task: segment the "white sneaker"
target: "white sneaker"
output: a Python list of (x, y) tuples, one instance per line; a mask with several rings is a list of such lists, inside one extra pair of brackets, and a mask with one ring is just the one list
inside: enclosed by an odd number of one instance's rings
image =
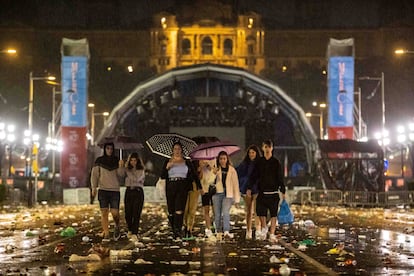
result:
[(138, 242), (138, 236), (134, 234), (131, 234), (129, 239), (130, 241), (136, 243), (134, 242)]
[(273, 243), (276, 243), (278, 241), (275, 234), (270, 234), (269, 237), (269, 241)]
[(261, 231), (261, 240), (266, 240), (268, 231), (268, 227), (264, 227), (266, 228), (262, 228)]
[(212, 236), (213, 234), (211, 230), (209, 229), (205, 229), (205, 234), (208, 238)]
[(234, 236), (234, 234), (233, 233), (229, 233), (229, 231), (225, 231), (224, 233), (224, 237), (227, 238), (228, 238), (232, 239)]
[(247, 230), (246, 233), (246, 240), (251, 240), (252, 238), (252, 230)]

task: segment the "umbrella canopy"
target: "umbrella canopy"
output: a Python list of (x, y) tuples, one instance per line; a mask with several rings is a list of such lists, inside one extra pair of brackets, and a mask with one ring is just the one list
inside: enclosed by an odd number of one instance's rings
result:
[(98, 142), (98, 146), (102, 147), (107, 143), (113, 143), (115, 148), (120, 150), (120, 157), (122, 160), (123, 156), (123, 150), (138, 150), (143, 148), (143, 145), (136, 140), (136, 138), (129, 136), (123, 136), (117, 135), (119, 136), (109, 137), (105, 137), (99, 144)]
[(182, 145), (183, 149), (183, 155), (188, 158), (190, 153), (197, 145), (193, 140), (189, 138), (182, 135), (173, 133), (167, 134), (157, 134), (148, 139), (146, 143), (151, 151), (156, 154), (165, 157), (169, 158), (172, 156), (174, 143), (178, 142)]
[(199, 145), (190, 152), (190, 158), (191, 158), (195, 160), (210, 160), (216, 158), (221, 151), (225, 151), (228, 155), (232, 155), (240, 151), (240, 147), (231, 142), (225, 141), (216, 141), (214, 142), (204, 143)]
[(138, 142), (139, 141), (135, 138), (130, 136), (121, 136), (117, 135), (119, 136), (109, 137), (105, 137), (99, 144), (98, 142), (98, 146), (102, 147), (107, 143), (113, 143), (115, 147), (115, 148), (119, 149), (128, 150), (138, 149), (142, 149), (143, 147), (142, 143)]

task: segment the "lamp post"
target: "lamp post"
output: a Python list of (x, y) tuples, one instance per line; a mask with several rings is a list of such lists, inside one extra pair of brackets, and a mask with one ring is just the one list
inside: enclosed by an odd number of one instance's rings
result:
[(310, 118), (311, 117), (319, 117), (319, 125), (320, 135), (320, 139), (322, 140), (324, 135), (323, 122), (323, 114), (322, 112), (319, 114), (312, 113), (308, 112), (309, 113), (305, 113), (306, 117)]
[(8, 125), (7, 128), (7, 135), (6, 139), (8, 144), (8, 156), (9, 160), (8, 169), (8, 176), (9, 178), (12, 177), (12, 161), (13, 147), (13, 143), (15, 140), (16, 139), (14, 131), (15, 131), (15, 125)]
[(91, 143), (92, 147), (94, 144), (94, 140), (95, 136), (94, 132), (95, 126), (95, 118), (94, 114), (95, 106), (93, 103), (88, 103), (88, 107), (91, 108), (91, 118), (90, 127)]
[[(33, 72), (30, 72), (29, 77), (29, 97), (28, 118), (28, 130), (30, 137), (33, 133), (33, 107), (34, 85), (34, 81), (37, 80), (55, 80), (56, 78), (52, 76), (39, 77), (35, 77), (33, 76)], [(29, 195), (28, 206), (31, 207), (33, 206), (33, 189), (32, 174), (32, 170), (31, 168), (33, 163), (33, 159), (31, 156), (29, 164), (30, 167), (29, 172)], [(33, 154), (33, 140), (30, 144), (30, 154)], [(36, 194), (37, 192), (37, 187), (35, 187), (35, 192)], [(35, 193), (35, 200), (36, 200), (37, 196)]]
[(319, 103), (315, 101), (313, 103), (312, 101), (312, 106), (317, 107), (319, 107), (319, 114), (311, 113), (306, 113), (305, 115), (308, 117), (313, 117), (311, 116), (318, 117), (319, 117), (319, 123), (320, 139), (324, 139), (324, 132), (325, 134), (324, 125), (324, 110), (326, 107), (327, 106), (326, 103)]
[(385, 139), (384, 139), (386, 135), (385, 134), (385, 98), (384, 72), (382, 72), (381, 75), (381, 77), (370, 77), (368, 76), (360, 77), (359, 80), (370, 80), (379, 81), (381, 85), (381, 111), (382, 115), (381, 138), (381, 143), (383, 151), (384, 157), (385, 159), (386, 150), (385, 143)]
[(103, 116), (104, 118), (103, 124), (105, 125), (106, 123), (106, 119), (109, 115), (109, 112), (95, 113), (95, 104), (91, 103), (88, 103), (88, 107), (91, 108), (90, 128), (91, 142), (92, 147), (95, 143), (95, 132), (96, 116)]

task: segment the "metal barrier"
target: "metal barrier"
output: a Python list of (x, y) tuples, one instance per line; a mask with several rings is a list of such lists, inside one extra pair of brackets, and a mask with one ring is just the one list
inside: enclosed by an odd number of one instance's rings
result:
[(315, 190), (311, 191), (301, 191), (301, 203), (304, 204), (309, 204), (326, 205), (333, 206), (340, 205), (343, 203), (343, 199), (342, 192), (338, 190)]
[(353, 191), (325, 190), (302, 190), (304, 191), (299, 191), (302, 205), (312, 204), (313, 205), (329, 205), (327, 206), (345, 205), (354, 207), (358, 206), (383, 207), (398, 205), (408, 205), (414, 203), (414, 191), (395, 191), (381, 192), (377, 193), (375, 192)]
[(371, 192), (353, 191), (346, 191), (344, 192), (343, 193), (343, 201), (345, 205), (348, 205), (353, 207), (360, 206), (376, 206), (378, 203), (377, 199), (379, 195), (375, 192)]
[(378, 193), (378, 204), (381, 206), (398, 205), (407, 204), (411, 204), (412, 202), (412, 193), (411, 193), (407, 191), (391, 191), (387, 192), (382, 192)]

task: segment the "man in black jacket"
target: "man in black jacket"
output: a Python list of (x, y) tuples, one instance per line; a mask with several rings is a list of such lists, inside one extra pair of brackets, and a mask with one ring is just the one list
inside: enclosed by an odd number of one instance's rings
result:
[(265, 240), (267, 236), (267, 224), (266, 220), (268, 211), (270, 212), (271, 221), (269, 240), (272, 242), (276, 242), (275, 231), (277, 220), (278, 207), (280, 199), (279, 196), (279, 190), (282, 194), (283, 200), (285, 197), (285, 193), (286, 189), (284, 183), (282, 166), (279, 160), (272, 155), (273, 148), (273, 144), (271, 140), (265, 140), (262, 144), (263, 156), (259, 158), (253, 171), (252, 176), (249, 181), (246, 196), (251, 196), (251, 189), (254, 183), (258, 182), (258, 187), (259, 193), (256, 202), (256, 212), (261, 222), (261, 230), (256, 229), (256, 239), (260, 239)]

